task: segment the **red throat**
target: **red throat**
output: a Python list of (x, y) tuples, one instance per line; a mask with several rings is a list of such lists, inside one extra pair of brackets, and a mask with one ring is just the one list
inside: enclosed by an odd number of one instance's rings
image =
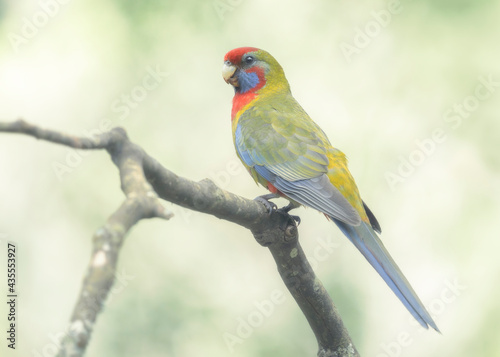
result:
[(233, 103), (231, 115), (231, 120), (234, 120), (238, 112), (244, 107), (250, 103), (257, 98), (259, 90), (265, 86), (266, 82), (264, 71), (262, 68), (253, 68), (246, 71), (251, 72), (255, 72), (259, 79), (259, 83), (255, 87), (244, 93), (236, 92), (233, 98)]
[(243, 93), (245, 94), (236, 93), (234, 97), (233, 98), (233, 104), (231, 114), (231, 121), (235, 118), (237, 113), (245, 106), (249, 103), (253, 101), (257, 96), (258, 95), (254, 92), (249, 91), (251, 92)]

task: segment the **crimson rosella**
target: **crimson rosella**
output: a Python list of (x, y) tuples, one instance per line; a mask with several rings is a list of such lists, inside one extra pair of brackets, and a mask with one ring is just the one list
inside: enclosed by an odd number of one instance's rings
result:
[(348, 169), (345, 154), (333, 147), (324, 132), (308, 115), (291, 94), (290, 87), (281, 66), (268, 52), (252, 47), (235, 48), (225, 55), (222, 74), (225, 81), (233, 86), (235, 91), (231, 115), (233, 139), (238, 157), (256, 182), (269, 189), (271, 193), (261, 197), (269, 210), (276, 206), (267, 200), (278, 197), (284, 197), (290, 201), (285, 211), (303, 205), (316, 209), (332, 220), (372, 265), (418, 322), (425, 328), (429, 326), (439, 331), (434, 321), (376, 234), (381, 232), (380, 226), (372, 212), (362, 200), (355, 182)]

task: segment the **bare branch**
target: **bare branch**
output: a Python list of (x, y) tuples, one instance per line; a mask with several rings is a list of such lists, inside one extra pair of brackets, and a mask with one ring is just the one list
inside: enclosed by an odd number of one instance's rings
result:
[(39, 139), (75, 148), (84, 149), (105, 149), (109, 142), (110, 132), (99, 135), (96, 139), (78, 137), (56, 131), (45, 129), (29, 123), (21, 119), (11, 122), (0, 122), (0, 132), (9, 132), (29, 135)]
[(70, 332), (63, 342), (58, 357), (78, 357), (84, 355), (97, 317), (114, 281), (119, 253), (125, 237), (131, 227), (142, 219), (156, 217), (167, 219), (173, 215), (165, 211), (159, 200), (161, 198), (189, 209), (213, 215), (249, 229), (259, 244), (269, 248), (284, 282), (306, 317), (316, 337), (319, 347), (318, 356), (323, 357), (359, 356), (330, 297), (313, 271), (298, 241), (298, 230), (292, 217), (279, 210), (268, 214), (263, 205), (223, 190), (207, 179), (196, 182), (178, 176), (164, 167), (137, 145), (131, 142), (122, 128), (115, 128), (91, 139), (73, 136), (46, 129), (19, 120), (14, 122), (0, 123), (0, 131), (25, 134), (36, 138), (80, 149), (106, 149), (119, 170), (121, 186), (126, 198), (120, 206), (94, 234), (91, 258), (78, 300), (70, 320)]

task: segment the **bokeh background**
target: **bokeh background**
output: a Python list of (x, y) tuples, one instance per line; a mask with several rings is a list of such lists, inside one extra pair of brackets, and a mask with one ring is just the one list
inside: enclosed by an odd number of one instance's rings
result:
[[(212, 178), (220, 187), (249, 198), (264, 193), (238, 164), (232, 144), (230, 125), (231, 88), (223, 82), (220, 72), (224, 53), (238, 46), (256, 46), (270, 51), (284, 67), (295, 97), (328, 135), (334, 145), (349, 155), (350, 167), (363, 196), (383, 226), (382, 239), (434, 317), (443, 334), (420, 330), (394, 295), (361, 256), (331, 223), (312, 210), (299, 209), (301, 243), (337, 306), (360, 352), (365, 356), (499, 356), (500, 239), (498, 231), (500, 182), (500, 90), (499, 1), (316, 1), (212, 0), (206, 1), (39, 0), (0, 2), (0, 120), (9, 121), (20, 117), (43, 126), (81, 135), (91, 135), (112, 126), (124, 126), (131, 138), (171, 170), (193, 180)], [(165, 203), (177, 215), (171, 221), (143, 220), (128, 236), (119, 263), (119, 279), (93, 334), (87, 356), (315, 356), (317, 345), (308, 324), (280, 279), (269, 252), (257, 244), (245, 228)], [(63, 336), (88, 262), (91, 236), (123, 199), (116, 170), (105, 152), (84, 153), (19, 135), (0, 134), (0, 279), (4, 295), (6, 244), (9, 240), (18, 244), (19, 329), (17, 350), (7, 349), (2, 336), (1, 356), (54, 356), (59, 337)], [(0, 304), (0, 330), (6, 329), (6, 304)], [(269, 306), (265, 315), (257, 306)]]

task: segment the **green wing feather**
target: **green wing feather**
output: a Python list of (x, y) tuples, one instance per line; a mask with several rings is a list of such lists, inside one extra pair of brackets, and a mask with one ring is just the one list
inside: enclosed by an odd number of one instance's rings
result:
[(255, 164), (264, 166), (277, 175), (290, 181), (294, 181), (316, 177), (327, 172), (329, 163), (327, 147), (331, 146), (322, 130), (314, 123), (293, 98), (290, 94), (284, 98), (274, 98), (273, 104), (260, 100), (259, 105), (249, 108), (240, 116), (238, 124), (241, 128), (241, 138), (246, 149), (251, 156)]
[[(258, 104), (249, 108), (239, 116), (237, 126), (237, 137), (234, 142), (240, 154), (246, 156), (241, 159), (248, 164), (254, 178), (259, 182), (265, 185), (266, 180), (272, 183), (276, 188), (295, 201), (318, 210), (349, 224), (360, 225), (361, 219), (358, 211), (335, 185), (330, 181), (331, 165), (345, 158), (335, 149), (331, 145), (323, 131), (310, 118), (289, 93), (280, 97), (274, 96), (271, 103), (260, 97)], [(350, 176), (341, 175), (348, 180)]]

